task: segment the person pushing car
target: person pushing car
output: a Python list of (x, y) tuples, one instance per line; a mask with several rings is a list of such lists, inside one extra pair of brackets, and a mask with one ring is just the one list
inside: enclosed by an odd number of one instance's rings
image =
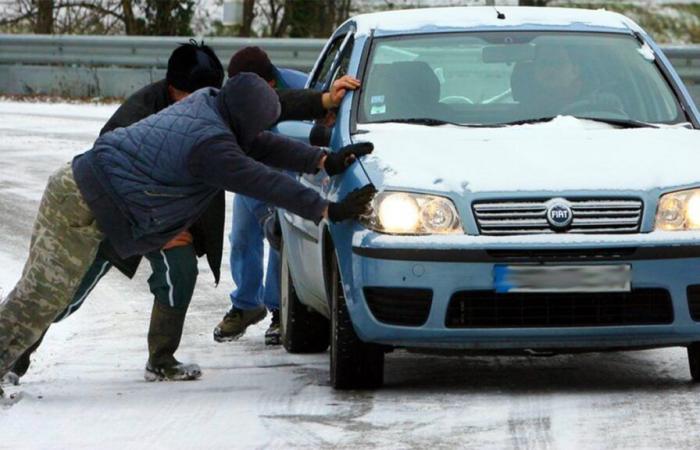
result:
[[(201, 376), (201, 370), (197, 364), (179, 362), (174, 355), (179, 346), (186, 315), (194, 290), (198, 274), (197, 257), (206, 255), (216, 283), (218, 283), (222, 250), (213, 243), (222, 241), (224, 227), (224, 196), (223, 192), (216, 196), (207, 210), (189, 229), (182, 232), (164, 246), (145, 255), (151, 265), (152, 273), (147, 281), (154, 298), (147, 340), (149, 355), (143, 377), (148, 381), (165, 380), (191, 380)], [(100, 136), (119, 127), (125, 127), (162, 110), (201, 88), (208, 87), (220, 88), (224, 78), (223, 67), (213, 50), (209, 47), (193, 40), (178, 46), (169, 57), (166, 77), (142, 88), (130, 96), (109, 119), (100, 132)], [(90, 291), (113, 266), (130, 278), (134, 276), (141, 260), (141, 256), (122, 259), (105, 240), (101, 246), (95, 259), (68, 306), (54, 321), (61, 321), (78, 310)], [(43, 336), (17, 360), (7, 377), (6, 382), (17, 384), (29, 368), (31, 355), (41, 343)]]
[(211, 200), (223, 189), (260, 199), (317, 223), (325, 218), (335, 222), (355, 218), (366, 211), (375, 191), (371, 185), (355, 190), (338, 202), (327, 202), (317, 192), (266, 166), (312, 174), (322, 169), (330, 176), (342, 173), (355, 159), (372, 152), (372, 143), (353, 144), (333, 153), (263, 131), (277, 120), (281, 110), (277, 96), (264, 80), (255, 74), (243, 73), (228, 80), (222, 89), (203, 88), (177, 103), (126, 128), (119, 128), (98, 138), (93, 147), (56, 171), (49, 180), (40, 204), (31, 239), (29, 256), (20, 279), (0, 307), (0, 375), (4, 375), (19, 356), (39, 338), (48, 326), (68, 305), (95, 257), (101, 242), (106, 240), (121, 258), (144, 254), (161, 248), (181, 232), (189, 228), (206, 210)]
[[(272, 313), (272, 319), (265, 333), (265, 345), (280, 345), (279, 314), (279, 286), (280, 268), (278, 251), (272, 249), (269, 254), (265, 278), (263, 278), (263, 221), (270, 213), (270, 207), (266, 203), (244, 195), (235, 195), (233, 201), (230, 260), (231, 275), (236, 287), (230, 294), (231, 306), (213, 331), (214, 340), (218, 342), (232, 341), (241, 337), (249, 326), (261, 321), (266, 315), (266, 309)], [(359, 87), (360, 81), (346, 75), (340, 77), (332, 83), (327, 93), (311, 89), (287, 89), (278, 69), (274, 66), (265, 52), (258, 47), (246, 47), (233, 54), (226, 69), (229, 77), (245, 72), (256, 73), (278, 92), (282, 111), (278, 121), (293, 120), (312, 120), (324, 117), (332, 108), (337, 108), (347, 92)]]

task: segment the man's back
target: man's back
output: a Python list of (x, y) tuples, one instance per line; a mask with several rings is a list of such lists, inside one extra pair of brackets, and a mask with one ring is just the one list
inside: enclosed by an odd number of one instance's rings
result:
[(126, 127), (142, 119), (158, 112), (172, 104), (169, 94), (167, 80), (163, 79), (154, 83), (147, 85), (131, 95), (127, 99), (110, 118), (100, 132), (100, 135), (120, 127)]

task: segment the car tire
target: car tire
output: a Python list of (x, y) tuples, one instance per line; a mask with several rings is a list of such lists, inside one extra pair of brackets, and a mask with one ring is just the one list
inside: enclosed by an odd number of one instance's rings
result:
[(346, 304), (344, 291), (335, 253), (333, 252), (331, 270), (331, 348), (330, 365), (331, 385), (337, 390), (354, 389), (373, 389), (381, 387), (383, 383), (384, 367), (384, 351), (381, 346), (362, 342), (355, 332)]
[(329, 345), (330, 322), (327, 318), (302, 303), (296, 293), (289, 267), (289, 262), (287, 252), (283, 243), (281, 249), (280, 278), (280, 331), (282, 343), (285, 349), (290, 353), (302, 354), (319, 353), (325, 352)]
[(692, 381), (696, 383), (700, 382), (700, 342), (694, 342), (689, 345), (687, 349), (689, 366), (690, 370)]

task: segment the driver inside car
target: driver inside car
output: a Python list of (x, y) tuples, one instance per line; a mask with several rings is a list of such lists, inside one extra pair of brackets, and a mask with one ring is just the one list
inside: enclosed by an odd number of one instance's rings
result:
[(584, 76), (580, 59), (573, 58), (570, 51), (566, 46), (553, 44), (541, 44), (536, 46), (533, 68), (533, 80), (537, 93), (537, 104), (538, 117), (547, 117), (559, 115), (569, 115), (595, 117), (614, 115), (626, 117), (623, 104), (616, 94), (602, 90), (599, 82), (591, 83), (585, 80), (597, 78)]

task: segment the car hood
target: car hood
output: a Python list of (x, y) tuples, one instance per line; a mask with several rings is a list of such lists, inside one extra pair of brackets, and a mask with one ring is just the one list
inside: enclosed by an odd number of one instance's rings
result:
[(400, 189), (457, 193), (482, 192), (596, 190), (646, 190), (688, 185), (700, 182), (700, 131), (679, 127), (622, 129), (601, 123), (568, 117), (560, 117), (550, 122), (500, 128), (470, 128), (448, 125), (434, 127), (394, 123), (357, 125), (365, 133), (355, 135), (355, 141), (369, 141), (375, 144), (374, 153), (364, 158), (363, 163), (372, 181), (381, 189)]

